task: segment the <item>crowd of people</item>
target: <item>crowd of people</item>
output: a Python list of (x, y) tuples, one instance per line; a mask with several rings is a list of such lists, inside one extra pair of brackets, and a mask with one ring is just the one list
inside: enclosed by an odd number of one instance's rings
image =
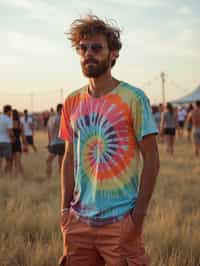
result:
[(3, 112), (0, 116), (0, 167), (2, 164), (3, 159), (5, 159), (5, 172), (11, 172), (13, 171), (15, 175), (21, 174), (22, 176), (24, 173), (24, 171), (21, 159), (22, 152), (27, 152), (30, 145), (36, 153), (37, 149), (34, 143), (33, 134), (33, 122), (32, 117), (28, 115), (28, 110), (24, 110), (24, 114), (20, 114), (17, 109), (12, 109), (12, 105), (5, 105), (3, 108)]
[[(41, 116), (33, 116), (29, 114), (27, 108), (21, 114), (17, 109), (12, 109), (12, 105), (4, 105), (2, 114), (0, 112), (0, 170), (3, 169), (7, 173), (12, 173), (16, 176), (17, 175), (24, 175), (24, 168), (22, 162), (22, 154), (30, 152), (30, 148), (35, 152), (37, 152), (37, 148), (34, 141), (34, 131), (38, 129), (39, 119), (35, 119), (35, 117), (39, 118)], [(54, 158), (58, 157), (59, 170), (61, 166), (62, 157), (64, 153), (65, 143), (58, 136), (62, 108), (62, 104), (58, 104), (56, 114), (51, 107), (50, 113), (46, 112), (48, 119), (45, 124), (39, 129), (44, 129), (45, 125), (46, 127), (48, 138), (48, 143), (47, 147), (49, 152), (48, 157), (46, 161), (46, 173), (49, 178), (52, 173), (52, 166)]]
[(166, 152), (173, 156), (174, 154), (174, 146), (176, 138), (182, 138), (186, 135), (189, 144), (193, 143), (193, 147), (195, 156), (199, 156), (200, 152), (200, 101), (196, 101), (196, 102), (187, 106), (173, 106), (169, 101), (164, 107), (161, 103), (159, 106), (153, 105), (152, 110), (157, 127), (159, 130), (159, 140), (165, 143), (166, 147)]
[[(46, 162), (46, 173), (48, 178), (52, 176), (53, 162), (57, 156), (59, 169), (60, 169), (65, 147), (64, 141), (58, 137), (62, 107), (62, 104), (58, 104), (56, 108), (56, 113), (52, 107), (49, 112), (43, 112), (40, 116), (38, 115), (33, 118), (26, 109), (21, 113), (14, 109), (9, 105), (5, 105), (3, 109), (3, 113), (0, 114), (0, 168), (2, 164), (2, 159), (5, 159), (5, 172), (9, 172), (13, 171), (15, 175), (24, 174), (24, 170), (21, 158), (23, 152), (27, 153), (31, 147), (34, 152), (37, 152), (37, 148), (34, 142), (34, 130), (38, 129), (44, 129), (47, 131), (48, 145), (47, 144), (48, 154)], [(174, 106), (168, 102), (164, 107), (162, 104), (158, 105), (152, 105), (152, 111), (157, 127), (159, 131), (158, 138), (160, 142), (166, 144), (166, 152), (170, 155), (174, 155), (175, 139), (186, 137), (189, 144), (193, 145), (194, 152), (195, 156), (199, 156), (200, 152), (200, 101), (196, 101), (196, 103), (190, 104), (187, 106)]]

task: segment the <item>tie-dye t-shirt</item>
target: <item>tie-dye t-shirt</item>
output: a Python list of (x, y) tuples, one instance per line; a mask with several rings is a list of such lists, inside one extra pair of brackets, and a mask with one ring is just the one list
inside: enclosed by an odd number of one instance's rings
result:
[(70, 142), (73, 142), (74, 152), (74, 170), (75, 186), (73, 200), (71, 204), (72, 211), (82, 219), (91, 224), (96, 225), (100, 225), (113, 222), (121, 218), (133, 209), (137, 200), (139, 181), (139, 150), (138, 143), (145, 135), (157, 133), (157, 129), (153, 118), (149, 101), (143, 91), (124, 82), (120, 82), (119, 85), (110, 92), (100, 97), (96, 98), (92, 96), (88, 93), (87, 86), (70, 94), (65, 101), (61, 120), (60, 137)]

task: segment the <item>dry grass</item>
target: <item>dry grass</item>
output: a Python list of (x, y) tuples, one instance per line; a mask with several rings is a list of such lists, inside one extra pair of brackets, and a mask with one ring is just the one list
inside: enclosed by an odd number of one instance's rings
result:
[[(59, 228), (59, 203), (60, 199), (59, 178), (56, 165), (53, 177), (49, 181), (45, 176), (45, 159), (48, 153), (45, 149), (46, 141), (44, 134), (39, 133), (36, 137), (37, 144), (40, 151), (36, 154), (32, 152), (23, 158), (25, 165), (26, 178), (18, 177), (0, 174), (0, 266), (55, 266), (62, 251), (62, 243)], [(145, 233), (146, 245), (151, 258), (151, 265), (158, 266), (195, 266), (200, 265), (200, 212), (199, 208), (200, 204), (199, 190), (200, 180), (200, 160), (194, 158), (190, 145), (185, 140), (176, 142), (176, 156), (173, 160), (166, 156), (163, 145), (160, 145), (161, 165), (161, 169), (156, 188), (151, 204), (145, 227)]]

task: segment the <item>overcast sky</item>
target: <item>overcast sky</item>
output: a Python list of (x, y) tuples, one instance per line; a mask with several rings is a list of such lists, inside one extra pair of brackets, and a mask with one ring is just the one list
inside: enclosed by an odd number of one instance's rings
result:
[(90, 0), (59, 0), (0, 0), (0, 110), (5, 103), (10, 103), (18, 109), (27, 108), (37, 110), (46, 109), (56, 105), (62, 99), (60, 90), (62, 87), (64, 96), (70, 91), (78, 88), (87, 82), (82, 75), (78, 57), (63, 33), (68, 30), (73, 20), (89, 12), (97, 15), (102, 18), (114, 19), (122, 31), (122, 39), (123, 47), (116, 65), (113, 70), (113, 75), (117, 78), (128, 82), (143, 89), (150, 98), (152, 103), (162, 101), (160, 75), (162, 71), (166, 72), (166, 99), (170, 100), (188, 93), (200, 84), (200, 0), (102, 0), (98, 1)]

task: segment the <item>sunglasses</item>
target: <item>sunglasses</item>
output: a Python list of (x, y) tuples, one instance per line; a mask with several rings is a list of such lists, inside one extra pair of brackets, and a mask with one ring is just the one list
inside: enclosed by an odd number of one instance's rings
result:
[(92, 52), (96, 54), (100, 52), (105, 47), (100, 43), (92, 43), (88, 44), (90, 43), (86, 44), (83, 43), (79, 44), (76, 48), (77, 52), (81, 55), (84, 55), (90, 48)]

